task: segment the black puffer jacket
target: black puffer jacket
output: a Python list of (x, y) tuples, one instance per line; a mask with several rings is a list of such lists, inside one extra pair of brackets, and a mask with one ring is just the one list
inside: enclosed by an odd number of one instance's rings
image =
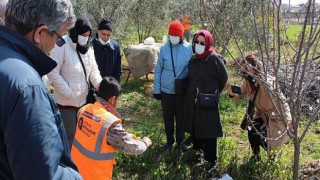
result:
[(219, 94), (223, 89), (228, 79), (227, 72), (224, 63), (218, 56), (216, 53), (212, 53), (208, 58), (202, 59), (193, 58), (193, 59), (189, 61), (188, 69), (189, 71), (189, 84), (186, 97), (185, 114), (185, 130), (190, 133), (192, 133), (195, 138), (200, 139), (205, 139), (222, 136), (222, 127), (221, 123), (220, 118), (219, 108), (202, 108), (195, 105), (195, 99), (197, 92), (197, 87), (200, 93), (213, 94), (218, 90)]

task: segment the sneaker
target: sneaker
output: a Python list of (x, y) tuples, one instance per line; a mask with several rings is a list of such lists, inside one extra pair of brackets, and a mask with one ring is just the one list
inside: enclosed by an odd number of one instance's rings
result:
[(170, 144), (166, 144), (161, 147), (166, 151), (168, 151), (172, 150), (172, 145)]
[(210, 162), (209, 161), (208, 167), (206, 169), (207, 173), (211, 174), (212, 173), (215, 171), (216, 167), (215, 165), (217, 164)]
[(188, 148), (183, 142), (182, 144), (178, 144), (177, 146), (177, 150), (178, 149), (183, 152), (186, 152)]

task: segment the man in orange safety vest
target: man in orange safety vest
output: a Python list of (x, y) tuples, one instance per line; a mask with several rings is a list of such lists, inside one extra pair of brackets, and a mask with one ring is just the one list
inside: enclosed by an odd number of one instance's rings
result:
[(115, 154), (117, 149), (122, 150), (125, 154), (132, 155), (137, 155), (143, 153), (152, 143), (148, 136), (138, 140), (134, 134), (127, 133), (122, 126), (119, 114), (115, 110), (119, 96), (120, 96), (121, 88), (118, 82), (115, 78), (106, 76), (101, 82), (99, 90), (97, 93), (97, 98), (94, 104), (89, 104), (81, 108), (78, 113), (78, 122), (74, 141), (72, 146), (71, 153), (73, 159), (78, 168), (79, 171), (85, 180), (93, 179), (97, 180), (108, 179), (112, 178), (113, 165), (115, 165)]

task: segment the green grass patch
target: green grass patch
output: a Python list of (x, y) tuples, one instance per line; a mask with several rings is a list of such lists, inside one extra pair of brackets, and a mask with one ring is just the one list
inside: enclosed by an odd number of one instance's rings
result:
[[(234, 179), (246, 180), (247, 179), (292, 179), (293, 153), (293, 144), (291, 140), (284, 146), (278, 157), (273, 161), (268, 161), (266, 152), (261, 149), (261, 161), (255, 162), (249, 160), (251, 155), (250, 146), (247, 137), (247, 132), (240, 129), (239, 125), (243, 117), (246, 108), (246, 102), (242, 101), (236, 102), (230, 100), (227, 96), (226, 90), (222, 93), (220, 101), (221, 118), (223, 126), (224, 136), (218, 139), (218, 162), (217, 171), (212, 174), (207, 174), (205, 170), (206, 165), (202, 160), (201, 155), (191, 148), (187, 152), (183, 153), (175, 149), (171, 151), (164, 151), (160, 146), (165, 143), (165, 135), (161, 107), (160, 102), (144, 94), (144, 85), (147, 81), (141, 79), (137, 80), (130, 80), (127, 85), (123, 88), (123, 93), (120, 101), (118, 110), (124, 121), (124, 126), (127, 131), (134, 133), (141, 138), (147, 136), (151, 138), (153, 144), (144, 154), (136, 156), (128, 156), (118, 151), (116, 158), (117, 164), (114, 168), (113, 179), (209, 179), (213, 177), (220, 177), (227, 173)], [(320, 147), (319, 143), (320, 135), (320, 131), (319, 124), (314, 123), (309, 130), (305, 139), (301, 144), (301, 165), (320, 158)]]

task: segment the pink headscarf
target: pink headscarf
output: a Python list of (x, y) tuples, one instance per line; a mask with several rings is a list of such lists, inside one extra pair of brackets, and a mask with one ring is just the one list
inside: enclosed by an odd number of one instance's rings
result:
[(195, 55), (197, 59), (200, 59), (205, 58), (211, 54), (212, 52), (216, 52), (216, 51), (215, 47), (212, 46), (213, 40), (212, 34), (209, 31), (205, 30), (199, 30), (199, 32), (198, 30), (194, 36), (193, 41), (192, 47), (193, 45), (193, 49), (195, 49), (195, 42), (199, 36), (204, 36), (205, 38), (205, 50), (203, 54), (197, 54)]

